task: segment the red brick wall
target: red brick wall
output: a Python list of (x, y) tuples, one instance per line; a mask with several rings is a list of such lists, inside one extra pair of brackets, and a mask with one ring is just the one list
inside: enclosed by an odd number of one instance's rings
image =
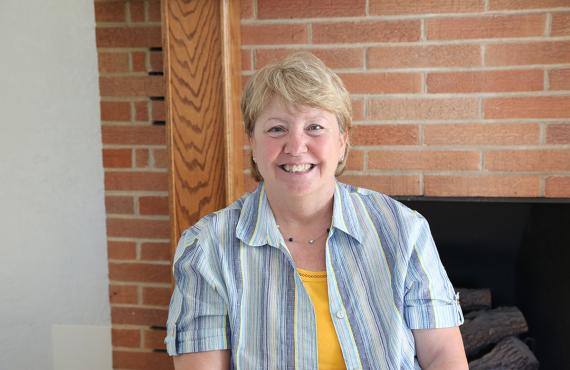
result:
[(95, 3), (97, 45), (99, 60), (103, 154), (105, 178), (111, 313), (112, 323), (113, 362), (115, 369), (172, 369), (171, 359), (155, 349), (163, 349), (164, 328), (170, 291), (170, 262), (171, 258), (169, 234), (167, 161), (164, 116), (164, 86), (161, 48), (162, 44), (160, 0), (132, 1), (97, 1)]
[[(397, 195), (570, 197), (570, 5), (567, 0), (426, 0), (422, 1), (372, 0), (307, 1), (242, 0), (242, 63), (244, 80), (259, 67), (294, 50), (311, 50), (341, 75), (352, 94), (355, 122), (349, 166), (343, 180)], [(172, 369), (171, 361), (162, 351), (166, 316), (170, 281), (169, 221), (167, 206), (167, 162), (164, 117), (162, 66), (160, 0), (131, 1), (95, 0), (105, 175), (114, 369)]]
[(245, 79), (260, 67), (293, 51), (308, 50), (319, 56), (342, 77), (353, 97), (355, 124), (352, 137), (352, 152), (344, 181), (369, 187), (394, 195), (522, 197), (570, 197), (570, 3), (565, 0), (514, 1), (510, 0), (430, 0), (422, 1), (376, 0), (310, 1), (242, 0), (242, 53), (243, 75)]

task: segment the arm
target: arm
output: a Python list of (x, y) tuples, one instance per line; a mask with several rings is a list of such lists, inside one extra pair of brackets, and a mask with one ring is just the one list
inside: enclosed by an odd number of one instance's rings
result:
[(175, 370), (226, 370), (230, 368), (230, 350), (218, 350), (216, 351), (201, 352), (193, 353), (189, 353), (173, 357), (174, 361)]
[(427, 370), (468, 370), (468, 365), (459, 328), (457, 327), (449, 327), (451, 328), (428, 329), (420, 329), (412, 330), (415, 341), (418, 360), (422, 369)]

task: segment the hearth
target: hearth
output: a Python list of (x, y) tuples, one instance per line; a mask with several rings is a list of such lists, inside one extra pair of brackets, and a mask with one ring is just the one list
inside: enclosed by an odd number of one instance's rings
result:
[[(398, 198), (404, 203), (424, 215), (429, 223), (441, 257), (450, 278), (455, 287), (473, 289), (488, 288), (493, 293), (492, 307), (515, 306), (523, 313), (528, 325), (528, 333), (521, 335), (521, 339), (529, 343), (540, 363), (540, 370), (559, 369), (570, 369), (570, 358), (567, 354), (570, 343), (569, 337), (570, 329), (570, 200), (545, 199), (415, 198)], [(505, 345), (518, 345), (512, 341)]]

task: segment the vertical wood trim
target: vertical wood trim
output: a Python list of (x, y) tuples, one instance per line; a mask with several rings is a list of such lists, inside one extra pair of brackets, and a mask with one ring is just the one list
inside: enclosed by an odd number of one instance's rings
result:
[(221, 2), (223, 62), (224, 80), (224, 99), (226, 154), (226, 197), (227, 203), (231, 203), (242, 195), (244, 190), (243, 175), (243, 126), (240, 108), (241, 82), (241, 53), (240, 48), (241, 44), (240, 33), (240, 0), (220, 0)]
[(204, 215), (226, 206), (243, 192), (243, 134), (239, 104), (241, 90), (240, 25), (240, 1), (226, 0), (162, 0), (163, 53), (166, 90), (165, 100), (167, 123), (167, 138), (170, 162), (169, 169), (169, 200), (171, 223), (171, 243), (174, 249), (181, 232)]

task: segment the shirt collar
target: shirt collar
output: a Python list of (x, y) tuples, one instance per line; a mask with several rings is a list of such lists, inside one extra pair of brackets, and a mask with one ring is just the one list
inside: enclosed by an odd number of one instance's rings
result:
[(333, 206), (332, 227), (342, 231), (355, 239), (360, 243), (362, 242), (362, 228), (360, 224), (357, 212), (355, 207), (354, 200), (351, 193), (355, 192), (355, 188), (349, 185), (344, 184), (337, 181), (335, 189)]
[[(237, 225), (236, 230), (236, 237), (246, 244), (252, 246), (257, 246), (270, 245), (274, 247), (279, 248), (282, 238), (278, 230), (275, 218), (269, 204), (265, 189), (264, 183), (261, 181), (255, 191), (245, 198)], [(358, 217), (351, 193), (352, 186), (336, 182), (333, 205), (332, 227), (337, 229), (349, 235), (355, 239), (360, 243), (362, 240), (362, 229), (359, 223)]]
[(255, 191), (245, 198), (236, 229), (236, 236), (243, 242), (248, 245), (255, 246), (262, 246), (268, 244), (275, 247), (279, 247), (281, 237), (278, 231), (276, 222), (268, 201), (265, 189), (264, 183), (261, 181)]

